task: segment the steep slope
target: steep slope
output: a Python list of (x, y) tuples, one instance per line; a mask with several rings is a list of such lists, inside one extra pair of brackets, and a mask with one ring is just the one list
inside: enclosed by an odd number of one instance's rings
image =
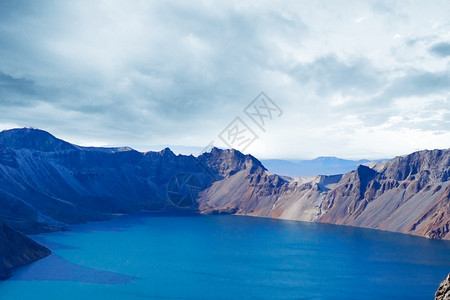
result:
[(204, 154), (199, 159), (204, 159), (206, 164), (216, 170), (224, 179), (215, 181), (212, 186), (202, 193), (198, 200), (200, 210), (205, 213), (223, 213), (221, 212), (266, 215), (270, 205), (281, 191), (281, 187), (285, 185), (287, 181), (276, 175), (269, 174), (259, 161), (250, 155), (246, 156), (235, 150), (221, 150), (214, 148), (211, 153)]
[(388, 162), (378, 171), (361, 166), (351, 175), (353, 180), (341, 182), (334, 190), (330, 192), (324, 204), (327, 213), (319, 219), (323, 222), (348, 225), (415, 234), (435, 238), (448, 238), (450, 216), (449, 212), (450, 192), (450, 183), (449, 179), (450, 169), (450, 150), (433, 150), (416, 152), (406, 156), (396, 158)]
[[(60, 140), (41, 130), (25, 128), (0, 132), (0, 210), (0, 218), (16, 229), (28, 234), (46, 231), (59, 230), (69, 224), (112, 218), (116, 214), (130, 213), (145, 210), (186, 210), (197, 211), (197, 204), (196, 200), (198, 192), (207, 188), (214, 182), (230, 176), (254, 164), (264, 168), (255, 158), (233, 150), (222, 151), (216, 148), (200, 157), (177, 155), (167, 148), (159, 152), (140, 153), (129, 148), (101, 148), (76, 146)], [(177, 197), (182, 197), (186, 186), (192, 201), (187, 204), (174, 201), (173, 192), (178, 193)], [(195, 178), (195, 186), (186, 185), (181, 187), (177, 185), (180, 178)]]
[(4, 279), (8, 277), (12, 268), (30, 263), (47, 256), (51, 253), (48, 249), (9, 227), (0, 220), (0, 279)]
[[(87, 148), (69, 144), (39, 130), (20, 129), (0, 133), (0, 167), (0, 217), (13, 227), (27, 233), (32, 233), (58, 229), (68, 224), (111, 218), (115, 214), (146, 210), (177, 209), (170, 200), (167, 194), (167, 186), (172, 177), (180, 173), (196, 174), (201, 183), (200, 189), (206, 188), (214, 179), (205, 172), (194, 156), (176, 156), (168, 149), (158, 152), (141, 153), (128, 148)], [(40, 145), (39, 140), (43, 140), (45, 146)]]
[(116, 214), (147, 210), (187, 210), (205, 213), (228, 213), (355, 226), (401, 232), (434, 238), (449, 239), (450, 181), (450, 150), (421, 151), (389, 161), (360, 166), (354, 171), (341, 175), (292, 178), (272, 174), (255, 158), (235, 150), (222, 150), (215, 148), (199, 157), (176, 155), (167, 148), (159, 152), (140, 153), (129, 148), (100, 148), (76, 146), (60, 140), (45, 132), (34, 129), (19, 129), (0, 132), (0, 218), (15, 228), (27, 233), (57, 230), (69, 224), (111, 218)]
[(179, 210), (206, 213), (225, 213), (347, 225), (400, 232), (441, 239), (450, 239), (450, 149), (444, 150), (422, 151), (396, 158), (390, 161), (358, 166), (356, 170), (342, 175), (291, 178), (270, 173), (257, 159), (250, 155), (244, 155), (238, 151), (214, 149), (197, 157), (177, 155), (167, 148), (159, 152), (140, 153), (129, 148), (106, 148), (82, 147), (65, 142), (41, 130), (25, 128), (0, 132), (0, 217), (7, 225), (0, 221), (0, 278), (7, 277), (11, 268), (28, 263), (49, 255), (50, 251), (15, 230), (28, 234), (62, 229), (69, 224), (112, 218), (117, 214), (130, 213), (145, 210)]
[(217, 211), (226, 211), (238, 214), (356, 226), (413, 234), (433, 238), (450, 239), (449, 229), (450, 217), (450, 150), (422, 151), (396, 158), (390, 161), (374, 164), (370, 167), (361, 165), (356, 170), (343, 175), (331, 176), (319, 176), (305, 179), (280, 177), (269, 173), (262, 167), (248, 168), (215, 183), (201, 194), (199, 201), (201, 210), (206, 213)]

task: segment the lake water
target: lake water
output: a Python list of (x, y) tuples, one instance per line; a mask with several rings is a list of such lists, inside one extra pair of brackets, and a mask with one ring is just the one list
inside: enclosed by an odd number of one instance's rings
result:
[(147, 213), (138, 215), (119, 217), (112, 221), (91, 223), (72, 227), (70, 232), (46, 234), (32, 237), (53, 250), (53, 255), (31, 265), (17, 269), (11, 279), (0, 283), (0, 299), (90, 300), (95, 299), (287, 299), (432, 299), (439, 283), (450, 271), (450, 242), (433, 240), (398, 234), (338, 226), (235, 216), (200, 216), (172, 215), (160, 213)]

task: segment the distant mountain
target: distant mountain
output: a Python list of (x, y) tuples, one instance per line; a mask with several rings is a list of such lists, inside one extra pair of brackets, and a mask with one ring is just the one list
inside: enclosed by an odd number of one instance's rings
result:
[[(0, 218), (14, 228), (26, 233), (32, 233), (62, 229), (69, 224), (112, 218), (117, 214), (130, 213), (145, 210), (177, 210), (206, 213), (226, 213), (348, 225), (386, 230), (442, 239), (450, 239), (450, 149), (444, 150), (420, 151), (385, 162), (368, 163), (342, 175), (323, 175), (306, 178), (292, 178), (271, 173), (255, 158), (235, 150), (222, 150), (215, 148), (199, 157), (176, 155), (168, 148), (158, 152), (141, 153), (126, 147), (106, 148), (82, 147), (65, 142), (41, 130), (24, 128), (0, 132)], [(329, 166), (336, 159), (320, 158), (315, 163)]]
[(335, 157), (319, 157), (311, 160), (281, 160), (277, 159), (261, 160), (265, 167), (271, 172), (276, 174), (280, 174), (293, 177), (305, 177), (321, 175), (330, 175), (343, 174), (355, 170), (358, 165), (369, 163), (369, 160), (348, 160)]

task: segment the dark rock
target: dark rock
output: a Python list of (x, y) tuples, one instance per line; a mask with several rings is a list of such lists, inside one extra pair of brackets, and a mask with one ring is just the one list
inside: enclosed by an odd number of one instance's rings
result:
[(38, 129), (30, 128), (24, 128), (20, 129), (16, 129), (8, 130), (0, 132), (0, 144), (5, 146), (16, 150), (23, 149), (31, 149), (44, 152), (51, 152), (60, 151), (71, 150), (75, 149), (75, 146), (69, 143), (62, 140), (58, 139), (52, 135), (47, 132)]
[[(235, 150), (223, 150), (216, 148), (197, 157), (176, 155), (168, 148), (158, 152), (141, 153), (126, 147), (110, 148), (80, 147), (63, 141), (43, 131), (25, 128), (0, 132), (0, 217), (13, 227), (25, 233), (59, 230), (70, 224), (112, 218), (115, 214), (128, 213), (144, 210), (187, 210), (205, 213), (230, 213), (365, 227), (414, 234), (431, 238), (450, 239), (450, 180), (450, 149), (444, 150), (420, 151), (385, 162), (380, 162), (370, 167), (361, 165), (354, 171), (342, 175), (305, 178), (292, 178), (272, 174), (255, 158)], [(192, 178), (196, 184), (183, 185), (180, 191), (176, 191), (178, 178)], [(183, 193), (190, 193), (187, 199)]]
[[(325, 222), (400, 232), (441, 239), (450, 239), (450, 149), (444, 150), (421, 151), (376, 164), (372, 167), (360, 166), (354, 171), (341, 175), (304, 178), (292, 178), (272, 174), (255, 158), (235, 150), (223, 150), (216, 148), (197, 157), (176, 155), (168, 148), (158, 152), (141, 153), (127, 147), (117, 148), (80, 147), (61, 140), (42, 130), (25, 128), (0, 132), (0, 218), (14, 228), (0, 222), (0, 277), (7, 277), (11, 268), (35, 261), (50, 254), (49, 250), (13, 229), (29, 234), (64, 229), (67, 225), (111, 218), (116, 214), (129, 213), (145, 210), (159, 210), (260, 216), (314, 222)], [(179, 189), (178, 179), (190, 178), (193, 183), (188, 182)]]
[(9, 277), (11, 268), (31, 263), (51, 254), (50, 250), (43, 246), (35, 242), (26, 236), (13, 229), (0, 220), (0, 279), (5, 279)]
[(450, 300), (450, 274), (449, 274), (446, 279), (441, 282), (438, 289), (435, 294), (435, 300)]

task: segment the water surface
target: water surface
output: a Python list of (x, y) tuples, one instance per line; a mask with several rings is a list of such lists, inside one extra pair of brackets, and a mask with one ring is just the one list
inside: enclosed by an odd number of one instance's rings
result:
[(0, 283), (0, 299), (65, 299), (122, 299), (325, 299), (432, 299), (437, 286), (450, 270), (450, 242), (430, 240), (422, 238), (392, 233), (339, 226), (235, 216), (192, 216), (157, 213), (147, 213), (138, 215), (120, 217), (112, 221), (91, 223), (72, 227), (72, 231), (40, 235), (32, 237), (51, 248), (54, 254), (34, 264), (17, 269), (11, 279)]

